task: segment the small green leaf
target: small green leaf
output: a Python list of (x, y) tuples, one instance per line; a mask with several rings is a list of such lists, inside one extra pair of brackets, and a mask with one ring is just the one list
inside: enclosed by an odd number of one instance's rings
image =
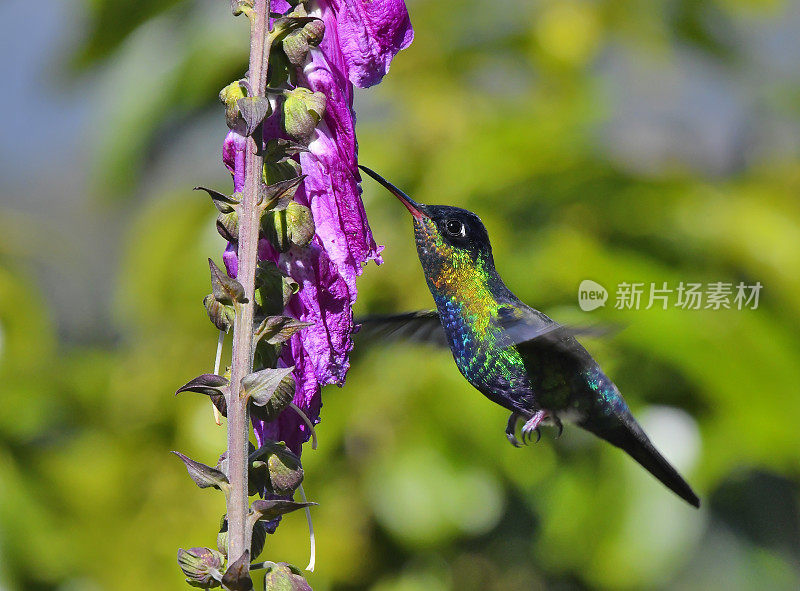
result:
[(306, 175), (299, 175), (297, 177), (275, 183), (268, 186), (262, 186), (259, 197), (259, 204), (266, 210), (280, 211), (287, 207), (293, 198), (301, 182), (305, 179)]
[(253, 588), (253, 584), (249, 574), (250, 552), (246, 549), (243, 554), (235, 561), (231, 563), (222, 578), (222, 583), (225, 588), (231, 591), (249, 591)]
[(234, 244), (238, 242), (238, 231), (239, 227), (238, 218), (238, 213), (234, 211), (228, 214), (219, 214), (216, 221), (216, 228), (221, 237), (228, 242), (234, 243)]
[(302, 329), (313, 325), (313, 323), (300, 321), (291, 317), (281, 316), (267, 316), (259, 323), (254, 332), (254, 338), (256, 342), (264, 340), (266, 342), (273, 345), (282, 343), (289, 339), (292, 335)]
[(268, 98), (256, 96), (239, 98), (236, 103), (243, 118), (246, 124), (244, 136), (251, 136), (265, 118), (271, 114), (271, 106)]
[(273, 138), (268, 141), (264, 153), (264, 158), (272, 161), (277, 162), (298, 154), (303, 152), (307, 152), (308, 148), (302, 144), (287, 139), (279, 138)]
[(222, 491), (228, 494), (230, 487), (227, 476), (222, 472), (216, 469), (196, 461), (177, 451), (171, 452), (179, 457), (184, 463), (189, 475), (199, 488), (207, 488), (212, 487)]
[(259, 418), (269, 422), (278, 416), (289, 404), (294, 396), (295, 384), (292, 374), (293, 367), (274, 369), (270, 368), (251, 373), (244, 377), (241, 382), (242, 396), (250, 398), (258, 411)]
[(252, 513), (256, 520), (270, 521), (275, 519), (280, 516), (303, 508), (317, 505), (317, 503), (309, 502), (298, 502), (282, 499), (261, 499), (253, 502), (252, 507)]
[(189, 391), (204, 394), (210, 397), (211, 401), (223, 416), (227, 416), (227, 405), (225, 396), (228, 394), (228, 380), (224, 377), (213, 374), (204, 374), (187, 383), (176, 391), (176, 395), (180, 393)]
[(208, 395), (219, 394), (224, 394), (227, 389), (229, 382), (225, 377), (214, 374), (203, 374), (188, 382), (177, 390), (176, 394), (187, 391), (195, 392)]
[(222, 213), (227, 214), (234, 211), (235, 206), (239, 205), (240, 201), (235, 198), (209, 188), (201, 186), (197, 186), (193, 190), (201, 190), (207, 192), (216, 208)]
[(235, 317), (235, 309), (231, 306), (223, 305), (214, 298), (213, 294), (209, 294), (204, 298), (203, 303), (209, 318), (216, 328), (227, 333), (234, 323)]
[(208, 260), (211, 273), (212, 291), (214, 298), (222, 304), (231, 305), (235, 302), (242, 303), (249, 302), (245, 295), (244, 287), (235, 279), (230, 277), (222, 271), (218, 267), (210, 257)]

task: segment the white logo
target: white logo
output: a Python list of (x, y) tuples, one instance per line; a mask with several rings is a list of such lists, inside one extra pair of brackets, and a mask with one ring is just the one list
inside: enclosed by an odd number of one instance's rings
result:
[(603, 286), (594, 281), (586, 279), (580, 283), (578, 291), (578, 302), (581, 310), (588, 312), (604, 306), (608, 298), (608, 292)]

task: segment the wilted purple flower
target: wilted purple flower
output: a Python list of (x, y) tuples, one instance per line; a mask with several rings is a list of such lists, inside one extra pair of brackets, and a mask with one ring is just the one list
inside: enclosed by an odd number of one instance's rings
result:
[[(349, 366), (348, 355), (352, 347), (353, 318), (352, 309), (357, 294), (356, 279), (365, 263), (371, 260), (380, 263), (379, 249), (372, 236), (360, 196), (353, 106), (353, 86), (366, 87), (378, 83), (386, 73), (395, 54), (412, 42), (413, 32), (403, 0), (370, 1), (366, 0), (319, 0), (318, 7), (312, 14), (325, 22), (325, 34), (319, 46), (311, 49), (305, 66), (298, 76), (298, 84), (327, 96), (325, 114), (316, 129), (306, 152), (300, 155), (302, 170), (307, 177), (295, 196), (295, 200), (311, 208), (317, 231), (312, 242), (306, 249), (294, 248), (280, 255), (265, 241), (259, 244), (259, 258), (275, 261), (282, 270), (300, 284), (301, 290), (288, 304), (286, 314), (315, 324), (293, 336), (283, 349), (282, 362), (287, 366), (294, 365), (297, 386), (294, 401), (314, 422), (318, 421), (321, 404), (320, 389), (324, 384), (342, 384)], [(266, 425), (255, 423), (255, 430), (260, 444), (265, 438), (284, 441), (296, 454), (310, 435), (301, 418), (293, 410), (287, 410), (273, 423)], [(234, 176), (234, 189), (242, 191), (244, 175), (244, 145), (232, 131), (225, 141), (224, 160)], [(229, 273), (235, 275), (238, 269), (235, 250), (229, 245), (223, 258)], [(272, 0), (273, 12), (285, 12), (291, 7), (283, 0)], [(274, 127), (274, 115), (264, 127), (265, 139)]]

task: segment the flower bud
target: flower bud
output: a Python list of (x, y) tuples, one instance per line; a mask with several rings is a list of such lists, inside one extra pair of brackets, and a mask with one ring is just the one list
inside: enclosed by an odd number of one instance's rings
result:
[(267, 462), (271, 487), (274, 493), (283, 496), (291, 496), (303, 481), (304, 473), (297, 456), (287, 449), (269, 455)]
[(312, 589), (300, 573), (300, 570), (286, 563), (278, 563), (266, 571), (264, 587), (265, 591), (312, 591)]
[(289, 239), (293, 244), (303, 247), (309, 244), (314, 235), (315, 228), (311, 211), (308, 207), (302, 205), (296, 202), (290, 202), (286, 209), (286, 218), (287, 232)]
[(320, 92), (314, 92), (301, 86), (293, 90), (288, 91), (283, 106), (284, 128), (289, 135), (298, 139), (308, 140), (325, 112), (326, 99), (324, 94)]
[(187, 550), (181, 548), (178, 552), (177, 559), (179, 566), (187, 578), (186, 582), (193, 586), (205, 588), (216, 587), (220, 585), (218, 578), (221, 578), (220, 569), (226, 559), (222, 553), (212, 549), (203, 547), (195, 547)]
[(238, 80), (223, 88), (219, 94), (219, 99), (226, 107), (226, 123), (230, 129), (242, 135), (246, 135), (247, 124), (242, 116), (237, 102), (241, 99), (246, 97), (245, 91)]
[(309, 45), (315, 47), (319, 45), (324, 37), (325, 29), (325, 25), (323, 19), (315, 19), (315, 20), (305, 25), (303, 29), (303, 33)]
[(286, 36), (282, 43), (283, 52), (290, 63), (296, 66), (302, 66), (309, 50), (309, 44), (301, 29), (291, 34)]
[(272, 245), (280, 252), (286, 252), (291, 246), (291, 242), (288, 237), (286, 219), (286, 210), (280, 211), (270, 211), (265, 213), (262, 217), (262, 230)]

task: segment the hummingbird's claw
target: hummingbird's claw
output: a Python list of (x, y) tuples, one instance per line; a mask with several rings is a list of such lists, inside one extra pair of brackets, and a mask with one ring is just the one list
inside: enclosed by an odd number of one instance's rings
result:
[(561, 437), (560, 436), (562, 435), (563, 431), (563, 425), (561, 421), (556, 415), (552, 415), (552, 419), (554, 423), (554, 425), (557, 429), (558, 431), (555, 437), (556, 439)]
[[(517, 423), (521, 415), (516, 412), (512, 412), (507, 424), (506, 435), (510, 443), (515, 447), (521, 447), (520, 441), (516, 438), (515, 433)], [(523, 440), (524, 442), (524, 435)]]
[(521, 447), (521, 443), (519, 441), (513, 433), (506, 433), (507, 438), (512, 445), (517, 448)]
[(532, 438), (531, 432), (536, 434), (536, 440), (532, 443), (538, 443), (541, 438), (541, 431), (539, 427), (535, 427), (537, 428), (527, 430), (523, 430), (523, 441), (526, 445), (530, 443)]
[(543, 410), (539, 410), (534, 413), (532, 417), (528, 420), (522, 428), (522, 433), (523, 443), (531, 440), (531, 433), (535, 432), (537, 436), (535, 443), (539, 442), (541, 438), (541, 433), (539, 427), (541, 423), (548, 415), (547, 411)]

